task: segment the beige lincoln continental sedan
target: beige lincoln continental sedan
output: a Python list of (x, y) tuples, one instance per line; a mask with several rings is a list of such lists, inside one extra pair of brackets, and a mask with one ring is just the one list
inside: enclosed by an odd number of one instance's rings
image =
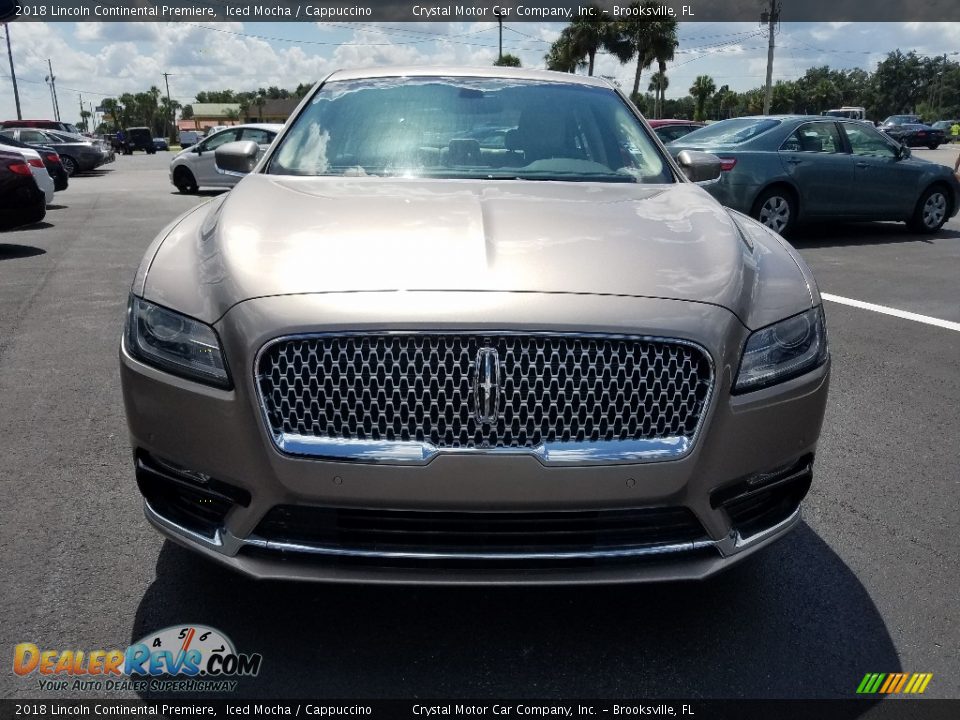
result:
[(705, 578), (785, 534), (800, 521), (800, 504), (809, 488), (828, 390), (829, 358), (821, 296), (806, 264), (784, 240), (748, 217), (724, 208), (699, 186), (720, 176), (717, 157), (685, 151), (674, 162), (624, 95), (602, 80), (526, 69), (393, 68), (332, 73), (305, 98), (265, 156), (251, 141), (226, 144), (215, 152), (221, 172), (247, 174), (234, 189), (176, 218), (151, 245), (134, 279), (120, 353), (122, 384), (138, 484), (148, 519), (165, 537), (256, 578), (413, 583), (592, 583)]

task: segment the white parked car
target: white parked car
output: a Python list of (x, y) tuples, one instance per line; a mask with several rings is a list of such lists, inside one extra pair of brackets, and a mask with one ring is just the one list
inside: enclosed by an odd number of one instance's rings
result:
[(21, 154), (30, 167), (32, 173), (35, 181), (38, 187), (44, 195), (46, 204), (51, 204), (53, 200), (55, 188), (55, 184), (53, 179), (48, 172), (41, 156), (37, 151), (27, 148), (9, 146), (4, 146), (7, 150)]
[(240, 180), (239, 176), (222, 174), (217, 170), (213, 151), (221, 145), (236, 141), (252, 141), (260, 145), (262, 155), (273, 141), (283, 126), (282, 124), (257, 123), (240, 125), (229, 127), (206, 138), (197, 144), (183, 150), (174, 157), (170, 166), (170, 181), (182, 193), (195, 193), (200, 187), (223, 188), (231, 188)]

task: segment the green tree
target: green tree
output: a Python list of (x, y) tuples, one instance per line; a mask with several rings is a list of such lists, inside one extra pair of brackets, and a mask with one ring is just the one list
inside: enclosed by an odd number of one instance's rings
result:
[[(664, 19), (653, 22), (650, 51), (653, 58), (657, 63), (659, 74), (666, 79), (666, 64), (674, 59), (675, 50), (678, 46), (677, 29), (677, 21), (672, 19)], [(663, 85), (658, 95), (657, 102), (657, 117), (663, 117), (663, 107), (666, 85)]]
[(659, 113), (661, 109), (661, 99), (666, 90), (669, 85), (669, 80), (666, 75), (658, 71), (652, 75), (647, 89), (654, 94), (654, 113), (653, 117), (658, 118), (660, 117)]
[(572, 40), (565, 29), (557, 40), (552, 43), (548, 52), (544, 57), (547, 69), (560, 72), (575, 73), (576, 69), (585, 65), (582, 55), (578, 55)]
[(187, 119), (185, 120), (193, 119), (194, 115), (192, 105), (186, 105), (182, 107), (181, 115), (182, 119)]
[(506, 67), (521, 67), (521, 61), (519, 57), (511, 54), (505, 54), (493, 61), (493, 66)]
[(707, 99), (715, 92), (716, 88), (714, 81), (709, 75), (700, 75), (695, 80), (689, 91), (695, 100), (695, 108), (694, 119), (700, 121), (706, 119), (705, 108)]
[(636, 62), (632, 92), (631, 97), (638, 96), (643, 69), (649, 68), (653, 60), (651, 52), (651, 31), (654, 23), (649, 16), (639, 15), (640, 10), (655, 7), (659, 4), (653, 0), (646, 0), (642, 3), (636, 0), (628, 6), (634, 11), (634, 15), (624, 20), (618, 22), (620, 34), (625, 42), (631, 56), (626, 62), (632, 60)]
[(593, 76), (596, 56), (599, 51), (605, 51), (615, 56), (621, 63), (625, 63), (632, 57), (630, 44), (621, 31), (621, 24), (610, 21), (598, 7), (590, 5), (590, 12), (575, 19), (562, 31), (561, 36), (566, 36), (574, 56), (580, 61), (586, 59), (588, 75)]

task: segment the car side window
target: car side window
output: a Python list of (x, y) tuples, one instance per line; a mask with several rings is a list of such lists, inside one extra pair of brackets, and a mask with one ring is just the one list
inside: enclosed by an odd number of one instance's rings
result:
[(202, 151), (210, 151), (222, 145), (236, 140), (238, 132), (237, 130), (228, 130), (216, 134), (205, 140), (199, 146)]
[(798, 152), (835, 153), (840, 152), (841, 144), (839, 132), (835, 124), (831, 122), (821, 122), (819, 123), (810, 123), (802, 125), (790, 135), (780, 148), (785, 151)]
[(246, 141), (253, 141), (260, 145), (268, 145), (273, 141), (275, 134), (262, 129), (252, 128), (243, 128), (240, 139)]
[(878, 157), (896, 157), (896, 151), (893, 146), (871, 127), (849, 124), (844, 124), (844, 129), (854, 155)]
[(25, 130), (21, 130), (20, 136), (21, 142), (36, 144), (44, 144), (48, 141), (44, 134), (35, 130)]

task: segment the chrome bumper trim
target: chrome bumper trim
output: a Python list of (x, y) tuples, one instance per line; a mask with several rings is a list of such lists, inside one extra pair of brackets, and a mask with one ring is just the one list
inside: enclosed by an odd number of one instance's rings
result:
[(593, 551), (539, 552), (451, 552), (384, 551), (304, 545), (294, 543), (274, 542), (253, 537), (243, 541), (246, 546), (276, 551), (303, 553), (335, 557), (394, 559), (488, 561), (505, 560), (532, 560), (613, 559), (667, 554), (685, 552), (714, 547), (714, 541), (708, 540), (670, 544), (619, 548)]
[(439, 448), (430, 443), (325, 438), (293, 434), (282, 434), (274, 438), (278, 449), (288, 454), (345, 461), (426, 465), (439, 455), (475, 455), (480, 454), (533, 456), (545, 465), (574, 465), (630, 463), (679, 459), (688, 454), (693, 444), (692, 437), (674, 436), (656, 439), (623, 440), (594, 443), (570, 442), (543, 443), (535, 447), (451, 448)]
[(308, 545), (269, 541), (258, 537), (239, 538), (225, 529), (219, 529), (212, 538), (192, 531), (163, 517), (144, 500), (145, 517), (158, 529), (205, 547), (222, 555), (233, 557), (245, 546), (275, 551), (300, 553), (333, 557), (432, 560), (471, 560), (475, 561), (504, 560), (575, 560), (580, 559), (597, 560), (666, 555), (715, 548), (724, 559), (735, 555), (786, 532), (801, 521), (801, 510), (800, 506), (785, 520), (746, 538), (735, 531), (722, 540), (705, 540), (657, 545), (629, 547), (590, 551), (544, 552), (508, 552), (502, 553), (474, 552), (458, 553), (446, 552), (382, 551)]

